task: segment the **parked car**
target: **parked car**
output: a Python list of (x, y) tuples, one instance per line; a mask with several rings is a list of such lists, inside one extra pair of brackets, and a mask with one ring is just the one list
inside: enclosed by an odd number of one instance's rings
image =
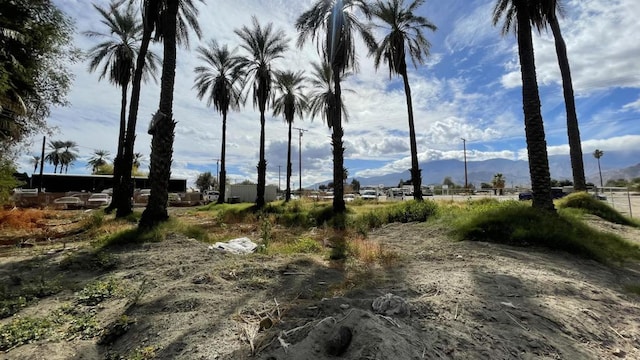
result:
[(357, 197), (353, 194), (345, 194), (343, 198), (345, 202), (351, 202), (355, 200), (356, 198)]
[(141, 203), (146, 204), (150, 195), (150, 189), (138, 189), (134, 195), (134, 203)]
[(84, 207), (85, 206), (85, 202), (80, 198), (76, 196), (65, 196), (56, 199), (52, 202), (55, 204), (61, 206), (65, 209), (80, 209)]
[(178, 193), (169, 193), (168, 196), (168, 204), (174, 206), (172, 205), (177, 205), (181, 203), (181, 198)]
[(518, 194), (518, 198), (520, 201), (531, 200), (533, 199), (533, 195), (531, 191), (523, 191), (525, 192), (521, 192)]
[(87, 199), (86, 203), (87, 207), (91, 207), (95, 208), (103, 206), (108, 206), (111, 202), (112, 199), (110, 195), (106, 193), (95, 193), (97, 194), (93, 194)]
[(364, 190), (361, 194), (361, 198), (364, 200), (377, 200), (378, 198), (377, 191), (375, 190)]
[(203, 193), (203, 199), (204, 203), (206, 203), (217, 202), (219, 197), (219, 193), (218, 191), (210, 190), (205, 190)]
[[(559, 199), (564, 197), (568, 195), (568, 193), (564, 192), (564, 189), (560, 187), (554, 187), (552, 188), (551, 189), (551, 193), (552, 199)], [(533, 193), (530, 191), (523, 191), (525, 192), (520, 192), (518, 195), (519, 200), (523, 201), (524, 200), (532, 200), (533, 198)]]

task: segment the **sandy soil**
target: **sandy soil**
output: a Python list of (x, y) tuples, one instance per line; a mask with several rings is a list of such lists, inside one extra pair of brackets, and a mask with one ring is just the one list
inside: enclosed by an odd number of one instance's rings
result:
[[(61, 269), (60, 262), (70, 255), (89, 256), (81, 247), (67, 246), (67, 250), (48, 254), (41, 250), (28, 249), (0, 258), (0, 277), (5, 280), (17, 271), (39, 271), (48, 276), (58, 274), (82, 284), (94, 279), (111, 278), (128, 285), (135, 295), (107, 300), (93, 309), (101, 327), (107, 327), (122, 313), (134, 320), (126, 333), (108, 344), (99, 345), (99, 337), (49, 340), (21, 346), (0, 354), (0, 359), (103, 359), (134, 358), (132, 354), (147, 348), (147, 359), (333, 359), (332, 353), (343, 351), (339, 358), (355, 359), (640, 359), (640, 296), (627, 291), (627, 286), (640, 286), (640, 264), (606, 265), (561, 253), (474, 242), (452, 242), (438, 225), (416, 224), (392, 224), (369, 234), (369, 240), (379, 242), (387, 249), (400, 255), (391, 267), (348, 266), (312, 256), (229, 255), (208, 249), (206, 244), (177, 235), (163, 242), (122, 248), (115, 252), (115, 269), (105, 273)], [(64, 292), (32, 305), (20, 312), (20, 316), (42, 314), (73, 302), (74, 293)], [(590, 218), (594, 226), (640, 242), (640, 231)], [(350, 334), (351, 341), (344, 351), (340, 346)]]

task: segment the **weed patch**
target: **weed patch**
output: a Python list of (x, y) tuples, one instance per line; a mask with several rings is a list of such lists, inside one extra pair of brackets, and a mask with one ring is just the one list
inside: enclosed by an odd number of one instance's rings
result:
[(573, 193), (562, 199), (557, 204), (558, 208), (562, 209), (569, 208), (580, 209), (580, 210), (590, 214), (595, 215), (603, 219), (617, 224), (640, 227), (640, 223), (633, 219), (626, 217), (601, 200), (597, 200), (587, 193), (581, 192)]
[(620, 261), (627, 259), (640, 259), (640, 247), (612, 234), (600, 232), (589, 227), (577, 218), (551, 212), (541, 211), (533, 208), (529, 205), (513, 201), (507, 201), (495, 205), (475, 207), (466, 207), (467, 216), (461, 216), (453, 224), (460, 239), (467, 240), (492, 242), (520, 246), (542, 246), (552, 249), (561, 250), (605, 262), (609, 260)]
[(50, 320), (42, 318), (26, 317), (23, 318), (17, 317), (7, 324), (0, 327), (0, 350), (5, 351), (17, 346), (26, 344), (46, 338), (50, 334), (53, 324)]
[(81, 290), (77, 295), (77, 303), (89, 306), (94, 306), (116, 295), (121, 289), (119, 285), (115, 279), (108, 279), (106, 280), (93, 282)]

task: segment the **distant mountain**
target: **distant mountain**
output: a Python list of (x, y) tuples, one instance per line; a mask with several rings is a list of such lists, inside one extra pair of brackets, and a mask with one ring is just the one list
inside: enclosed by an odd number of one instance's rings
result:
[[(530, 187), (530, 179), (528, 161), (521, 160), (490, 159), (482, 161), (467, 161), (468, 183), (479, 187), (482, 182), (490, 183), (495, 173), (502, 173), (508, 186)], [(640, 177), (640, 151), (634, 152), (619, 152), (609, 151), (600, 159), (602, 170), (603, 180), (624, 178), (628, 179)], [(424, 185), (441, 184), (446, 177), (450, 177), (454, 183), (464, 185), (464, 162), (457, 160), (437, 160), (420, 164)], [(572, 172), (570, 159), (568, 155), (549, 156), (549, 166), (552, 179), (562, 180), (566, 179), (572, 180)], [(408, 170), (403, 172), (371, 177), (356, 177), (362, 186), (373, 185), (396, 186), (401, 179), (406, 180), (410, 179), (410, 174)], [(584, 164), (586, 180), (595, 184), (600, 184), (597, 161), (591, 154), (584, 154)], [(330, 180), (313, 185), (327, 184)]]

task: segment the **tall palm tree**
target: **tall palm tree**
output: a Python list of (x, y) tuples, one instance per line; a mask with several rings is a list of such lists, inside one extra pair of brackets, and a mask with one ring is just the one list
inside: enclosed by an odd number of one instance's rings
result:
[(266, 170), (267, 166), (265, 155), (265, 114), (268, 99), (271, 95), (271, 87), (274, 75), (272, 65), (275, 60), (282, 57), (284, 52), (288, 49), (287, 39), (282, 29), (274, 30), (272, 22), (262, 27), (255, 16), (252, 19), (252, 28), (245, 26), (234, 31), (240, 38), (241, 42), (240, 47), (248, 53), (240, 62), (247, 74), (248, 79), (247, 84), (253, 85), (253, 102), (260, 112), (260, 136), (259, 161), (257, 166), (258, 174), (256, 207), (260, 209), (264, 207), (265, 201)]
[(123, 217), (128, 215), (132, 212), (133, 206), (132, 202), (133, 190), (131, 179), (132, 164), (134, 155), (135, 137), (141, 89), (145, 65), (145, 57), (152, 39), (158, 41), (164, 39), (166, 31), (177, 34), (176, 42), (185, 46), (189, 45), (189, 30), (193, 31), (199, 39), (202, 33), (197, 20), (198, 11), (195, 5), (195, 0), (178, 0), (178, 17), (176, 21), (177, 28), (170, 29), (167, 25), (167, 19), (169, 15), (169, 5), (173, 4), (173, 0), (119, 0), (119, 2), (140, 2), (142, 16), (143, 32), (133, 78), (131, 95), (125, 140), (124, 153), (121, 172), (122, 176), (122, 184), (124, 191), (122, 195), (112, 201), (117, 207), (116, 217)]
[(581, 145), (581, 140), (577, 115), (570, 67), (565, 43), (558, 20), (558, 14), (562, 15), (563, 8), (561, 4), (561, 0), (540, 0), (542, 8), (542, 19), (537, 25), (539, 33), (542, 27), (550, 25), (554, 38), (557, 57), (562, 80), (563, 92), (565, 103), (567, 122), (567, 130), (574, 186), (575, 191), (586, 191), (586, 183), (583, 160), (583, 155)]
[[(333, 74), (330, 63), (325, 62), (321, 64), (315, 62), (311, 64), (313, 70), (309, 79), (310, 87), (310, 91), (307, 96), (308, 98), (308, 110), (312, 119), (319, 115), (324, 120), (329, 128), (333, 127), (331, 123), (337, 104), (333, 85)], [(340, 104), (342, 117), (347, 123), (349, 116), (345, 105), (341, 100)], [(341, 75), (341, 81), (351, 75), (351, 72), (346, 72)], [(353, 90), (343, 88), (341, 92), (353, 92)]]
[(306, 111), (308, 100), (304, 92), (306, 79), (303, 72), (284, 71), (276, 73), (275, 92), (272, 106), (274, 116), (283, 115), (286, 123), (288, 124), (288, 139), (286, 189), (285, 202), (291, 201), (291, 194), (290, 180), (292, 173), (291, 154), (292, 126), (295, 114), (302, 118), (304, 110)]
[(407, 71), (406, 57), (409, 55), (415, 67), (419, 64), (423, 64), (429, 53), (430, 44), (423, 34), (423, 28), (434, 31), (438, 28), (425, 17), (415, 15), (414, 11), (423, 4), (426, 0), (415, 0), (410, 4), (405, 6), (404, 0), (378, 0), (371, 8), (371, 14), (383, 24), (377, 26), (382, 28), (385, 34), (372, 51), (374, 58), (374, 64), (377, 70), (382, 62), (388, 63), (389, 69), (389, 75), (397, 74), (403, 77), (408, 115), (411, 156), (412, 167), (411, 172), (413, 187), (413, 195), (415, 200), (422, 201), (421, 180), (421, 171), (419, 167), (411, 92)]
[(493, 24), (497, 24), (504, 16), (504, 22), (502, 28), (503, 35), (515, 28), (517, 38), (521, 71), (524, 120), (529, 163), (529, 168), (533, 194), (533, 207), (551, 211), (555, 211), (551, 191), (551, 182), (546, 141), (537, 81), (531, 30), (531, 24), (541, 17), (540, 1), (524, 0), (498, 0), (493, 11)]
[(602, 189), (603, 185), (603, 181), (600, 163), (600, 158), (604, 155), (604, 151), (597, 149), (596, 149), (593, 154), (593, 155), (597, 160), (599, 172), (600, 182), (600, 186)]
[(341, 86), (340, 78), (343, 73), (351, 69), (355, 70), (357, 66), (355, 48), (355, 32), (358, 31), (370, 48), (375, 45), (375, 41), (369, 32), (367, 26), (359, 21), (357, 15), (361, 13), (370, 20), (369, 8), (365, 0), (317, 0), (310, 9), (304, 12), (296, 21), (296, 27), (299, 32), (298, 46), (302, 47), (309, 38), (315, 41), (322, 53), (324, 60), (331, 65), (333, 80), (335, 103), (332, 107), (333, 111), (327, 123), (332, 129), (333, 165), (333, 178), (334, 188), (333, 211), (338, 214), (347, 211), (343, 197), (344, 189), (342, 184), (344, 165), (344, 156), (342, 118), (341, 111), (342, 107)]
[(78, 157), (78, 149), (77, 144), (73, 141), (64, 141), (63, 144), (64, 149), (60, 155), (60, 160), (61, 166), (60, 173), (62, 173), (62, 168), (64, 168), (65, 174), (68, 172), (68, 168)]
[(106, 150), (95, 150), (93, 155), (89, 158), (87, 162), (87, 166), (90, 166), (92, 169), (92, 174), (96, 174), (99, 168), (102, 166), (106, 165), (108, 162), (109, 157), (110, 153)]
[(48, 146), (51, 151), (45, 156), (45, 160), (54, 166), (54, 174), (57, 173), (58, 166), (61, 162), (61, 154), (64, 147), (64, 142), (57, 140), (53, 140), (49, 142)]
[[(101, 22), (106, 28), (107, 32), (87, 31), (83, 33), (90, 37), (97, 37), (107, 39), (89, 50), (89, 56), (90, 60), (89, 71), (94, 72), (100, 67), (100, 79), (107, 77), (111, 83), (121, 88), (121, 103), (120, 122), (117, 151), (114, 163), (114, 197), (117, 201), (112, 201), (106, 211), (110, 211), (117, 206), (122, 188), (122, 168), (119, 164), (123, 161), (126, 123), (126, 113), (128, 88), (135, 69), (136, 58), (139, 54), (139, 46), (143, 30), (142, 23), (132, 3), (128, 3), (123, 11), (118, 2), (112, 2), (107, 10), (93, 4), (101, 17)], [(144, 56), (146, 66), (143, 70), (143, 79), (150, 77), (156, 80), (155, 74), (158, 66), (158, 58), (152, 51), (147, 51)]]
[[(207, 107), (212, 105), (222, 116), (222, 140), (220, 158), (220, 194), (225, 194), (226, 189), (226, 132), (227, 116), (229, 109), (238, 110), (242, 101), (242, 88), (245, 74), (241, 65), (241, 58), (235, 55), (235, 50), (229, 50), (227, 46), (219, 46), (215, 40), (211, 40), (207, 47), (197, 47), (198, 58), (206, 64), (196, 67), (194, 71), (197, 74), (194, 87), (199, 91), (197, 95), (199, 99), (207, 98)], [(218, 197), (217, 204), (224, 203), (224, 195)]]
[[(168, 190), (173, 150), (174, 132), (176, 123), (173, 117), (173, 96), (175, 81), (177, 45), (183, 45), (188, 46), (187, 27), (182, 18), (186, 5), (197, 14), (197, 10), (190, 0), (160, 0), (164, 5), (159, 15), (160, 22), (157, 24), (156, 37), (163, 40), (163, 60), (159, 109), (153, 117), (148, 131), (152, 138), (149, 179), (150, 187), (150, 194), (147, 205), (140, 220), (139, 227), (143, 229), (149, 229), (168, 219), (167, 205), (168, 201)], [(125, 172), (128, 187), (127, 194), (132, 194), (133, 189), (130, 182), (131, 166)], [(131, 212), (131, 207), (117, 210), (122, 215)], [(125, 151), (125, 159), (128, 165), (132, 163), (133, 153), (129, 159)], [(197, 21), (194, 16), (192, 26), (197, 26)], [(130, 196), (127, 203), (131, 204)], [(128, 147), (127, 151), (133, 149)]]

